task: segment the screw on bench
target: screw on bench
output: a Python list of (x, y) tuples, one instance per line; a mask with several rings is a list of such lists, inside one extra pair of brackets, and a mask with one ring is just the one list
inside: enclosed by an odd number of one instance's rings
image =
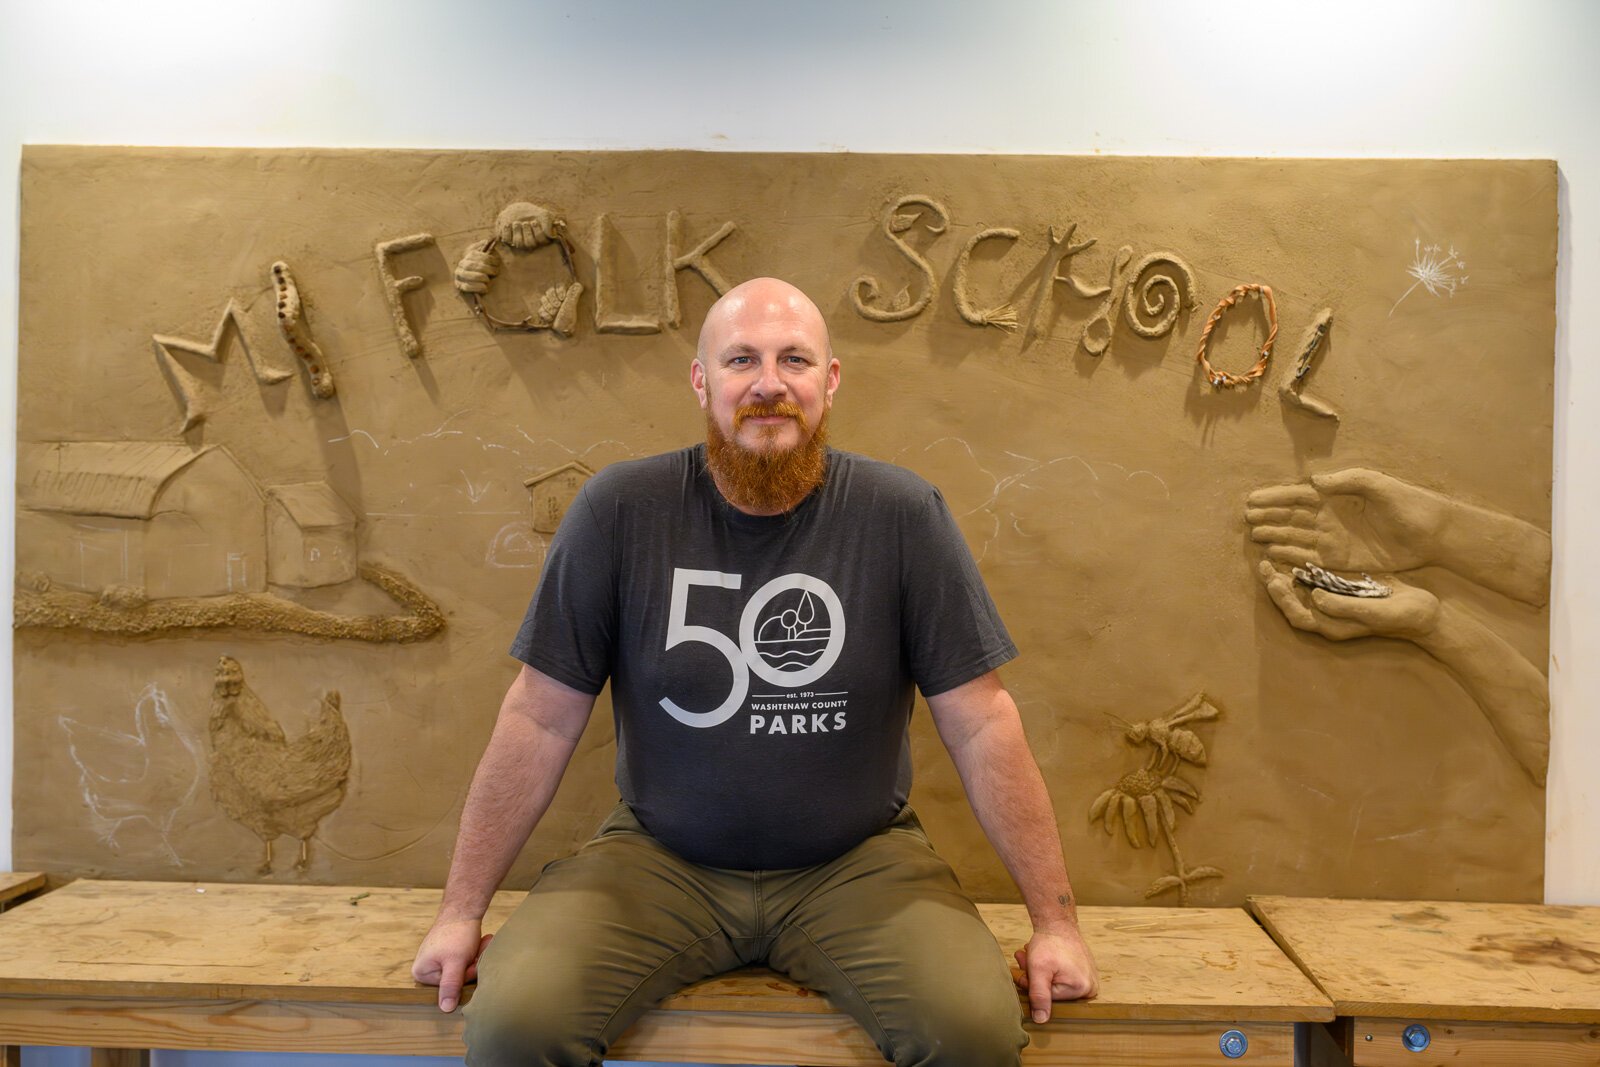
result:
[(1225, 1032), (1221, 1037), (1219, 1044), (1223, 1055), (1229, 1058), (1234, 1059), (1242, 1057), (1248, 1049), (1248, 1039), (1244, 1033), (1236, 1029), (1232, 1029)]

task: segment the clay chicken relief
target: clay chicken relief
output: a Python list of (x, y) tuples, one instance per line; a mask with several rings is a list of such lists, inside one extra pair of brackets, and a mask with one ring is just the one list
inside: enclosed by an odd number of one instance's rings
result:
[[(687, 371), (704, 311), (735, 283), (764, 274), (793, 280), (824, 309), (844, 376), (829, 428), (834, 446), (903, 464), (935, 482), (950, 505), (1023, 657), (1004, 672), (1050, 786), (1076, 886), (1091, 903), (1239, 904), (1248, 893), (1536, 900), (1542, 895), (1557, 174), (1549, 162), (36, 148), (24, 158), (15, 623), (16, 862), (68, 875), (432, 885), (442, 880), (461, 799), (516, 664), (505, 653), (566, 507), (603, 466), (703, 439)], [(1013, 890), (962, 799), (960, 783), (921, 710), (913, 717), (914, 805), (972, 893), (998, 900)], [(587, 838), (615, 799), (609, 699), (603, 695), (558, 795), (510, 877), (516, 886)], [(735, 725), (802, 745), (813, 716), (749, 714)]]

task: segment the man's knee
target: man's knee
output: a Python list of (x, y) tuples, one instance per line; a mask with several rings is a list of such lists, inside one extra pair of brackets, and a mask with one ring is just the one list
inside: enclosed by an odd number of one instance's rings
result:
[(602, 1063), (603, 1053), (593, 1019), (586, 1013), (561, 1004), (559, 995), (547, 997), (535, 991), (521, 990), (516, 997), (497, 997), (481, 987), (463, 1010), (465, 1019), (466, 1063), (471, 1067), (588, 1067)]
[(1028, 1041), (1021, 1025), (1021, 1006), (1011, 989), (979, 991), (965, 986), (951, 995), (928, 999), (915, 1006), (914, 1014), (889, 1034), (890, 1046), (886, 1053), (898, 1067), (1017, 1067), (1021, 1049)]

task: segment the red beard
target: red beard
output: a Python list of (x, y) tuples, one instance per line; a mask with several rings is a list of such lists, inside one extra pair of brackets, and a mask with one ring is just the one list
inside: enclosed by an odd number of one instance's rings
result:
[[(826, 410), (814, 431), (795, 448), (784, 450), (752, 450), (724, 435), (708, 409), (707, 414), (707, 462), (719, 490), (735, 507), (759, 513), (780, 513), (794, 508), (825, 479)], [(754, 416), (785, 415), (794, 418), (804, 436), (807, 429), (806, 418), (798, 407), (787, 401), (771, 405), (747, 405), (735, 411), (734, 428), (735, 434), (746, 419)]]

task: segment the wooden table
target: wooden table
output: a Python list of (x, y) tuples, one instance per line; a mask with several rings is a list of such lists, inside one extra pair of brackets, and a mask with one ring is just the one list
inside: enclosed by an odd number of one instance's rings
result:
[[(411, 958), (439, 903), (440, 891), (371, 888), (80, 881), (0, 915), (0, 1044), (91, 1045), (100, 1064), (141, 1061), (140, 1053), (119, 1057), (103, 1050), (173, 1048), (459, 1055), (461, 1051), (461, 1015), (437, 1012), (434, 990), (411, 982)], [(1227, 1064), (1219, 1048), (1225, 1033), (1236, 1029), (1249, 1044), (1241, 1063), (1291, 1065), (1295, 1024), (1333, 1019), (1332, 1006), (1241, 909), (1084, 908), (1081, 921), (1102, 968), (1102, 995), (1093, 1002), (1056, 1005), (1051, 1023), (1027, 1026), (1033, 1040), (1023, 1059), (1030, 1065)], [(821, 997), (765, 970), (752, 969), (696, 983), (648, 1014), (618, 1040), (607, 1058), (716, 1063), (790, 1063), (879, 1067), (883, 1060), (863, 1031)], [(987, 905), (982, 909), (1006, 952), (1022, 945), (1028, 926), (1021, 906)], [(495, 930), (524, 894), (498, 893), (484, 926)]]
[(1517, 1067), (1596, 1067), (1600, 1059), (1600, 908), (1483, 903), (1337, 900), (1263, 896), (1250, 898), (1250, 905), (1277, 942), (1332, 999), (1340, 1017), (1331, 1029), (1347, 1061), (1359, 1067)]
[(46, 876), (41, 872), (16, 872), (0, 871), (0, 910), (13, 901), (26, 896), (44, 887), (46, 883)]

